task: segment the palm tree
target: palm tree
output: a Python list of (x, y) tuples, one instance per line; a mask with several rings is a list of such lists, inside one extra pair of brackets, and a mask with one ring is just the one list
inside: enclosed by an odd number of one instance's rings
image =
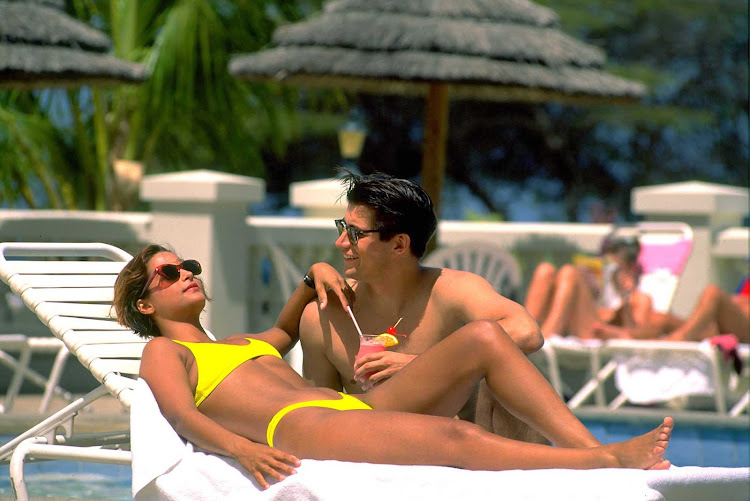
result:
[[(230, 53), (256, 51), (268, 43), (276, 25), (293, 21), (320, 7), (321, 0), (185, 0), (142, 2), (135, 0), (73, 0), (69, 13), (111, 36), (116, 57), (146, 64), (151, 76), (143, 85), (103, 89), (86, 87), (69, 91), (44, 91), (0, 94), (0, 141), (2, 164), (16, 167), (0, 171), (3, 181), (2, 202), (14, 204), (20, 194), (29, 206), (74, 207), (104, 209), (114, 206), (112, 168), (115, 159), (137, 160), (151, 172), (189, 168), (209, 168), (263, 177), (262, 150), (282, 151), (295, 130), (297, 96), (293, 90), (263, 85), (251, 85), (235, 79), (226, 71)], [(68, 110), (65, 120), (55, 120), (56, 109)], [(35, 194), (43, 185), (47, 202)]]

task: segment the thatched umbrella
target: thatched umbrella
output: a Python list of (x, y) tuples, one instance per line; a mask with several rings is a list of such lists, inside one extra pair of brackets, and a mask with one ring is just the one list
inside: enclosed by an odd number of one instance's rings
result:
[(144, 69), (141, 65), (119, 59), (106, 53), (112, 45), (107, 36), (93, 28), (71, 17), (62, 11), (65, 0), (25, 0), (21, 1), (0, 1), (0, 87), (26, 88), (39, 87), (64, 87), (85, 85), (105, 85), (142, 82), (146, 77)]
[(606, 57), (602, 50), (575, 40), (560, 31), (558, 17), (553, 11), (524, 0), (336, 0), (327, 3), (323, 13), (306, 21), (281, 27), (275, 32), (272, 47), (256, 53), (233, 57), (228, 70), (237, 77), (258, 81), (277, 81), (298, 86), (347, 88), (367, 93), (426, 95), (425, 141), (423, 150), (422, 183), (438, 207), (443, 178), (449, 97), (462, 99), (539, 102), (554, 101), (577, 103), (634, 101), (645, 94), (644, 85), (613, 76), (602, 70)]

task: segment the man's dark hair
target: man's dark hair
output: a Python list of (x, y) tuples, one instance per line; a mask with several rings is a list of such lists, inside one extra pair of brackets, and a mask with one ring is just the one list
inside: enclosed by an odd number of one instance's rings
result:
[(374, 213), (374, 229), (380, 230), (380, 239), (386, 241), (399, 233), (406, 233), (410, 238), (410, 250), (418, 259), (424, 255), (427, 243), (437, 228), (437, 219), (431, 199), (422, 187), (408, 180), (396, 178), (382, 173), (363, 176), (347, 171), (342, 181), (346, 184), (346, 199), (349, 204), (368, 206)]

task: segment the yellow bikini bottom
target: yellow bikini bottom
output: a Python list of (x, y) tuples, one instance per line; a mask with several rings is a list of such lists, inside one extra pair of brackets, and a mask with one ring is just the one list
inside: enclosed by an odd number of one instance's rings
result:
[(372, 410), (372, 408), (358, 399), (347, 394), (341, 393), (342, 399), (330, 400), (316, 400), (296, 403), (286, 406), (274, 415), (267, 428), (267, 441), (269, 446), (273, 447), (273, 438), (276, 428), (283, 417), (290, 412), (299, 408), (314, 407), (328, 408), (342, 411), (349, 410)]

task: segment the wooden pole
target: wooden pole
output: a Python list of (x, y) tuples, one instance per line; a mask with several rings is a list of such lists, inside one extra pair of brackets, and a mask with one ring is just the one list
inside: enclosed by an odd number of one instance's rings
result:
[[(445, 158), (449, 111), (449, 96), (447, 84), (434, 83), (429, 86), (426, 102), (425, 123), (421, 177), (423, 187), (433, 201), (435, 212), (439, 220), (440, 214), (440, 201), (443, 182), (445, 174)], [(436, 248), (438, 239), (437, 231), (427, 246), (427, 255)]]
[(425, 118), (425, 127), (422, 164), (422, 186), (432, 199), (436, 212), (439, 217), (440, 198), (445, 171), (445, 158), (449, 108), (448, 88), (446, 84), (434, 83), (429, 86), (426, 103)]

